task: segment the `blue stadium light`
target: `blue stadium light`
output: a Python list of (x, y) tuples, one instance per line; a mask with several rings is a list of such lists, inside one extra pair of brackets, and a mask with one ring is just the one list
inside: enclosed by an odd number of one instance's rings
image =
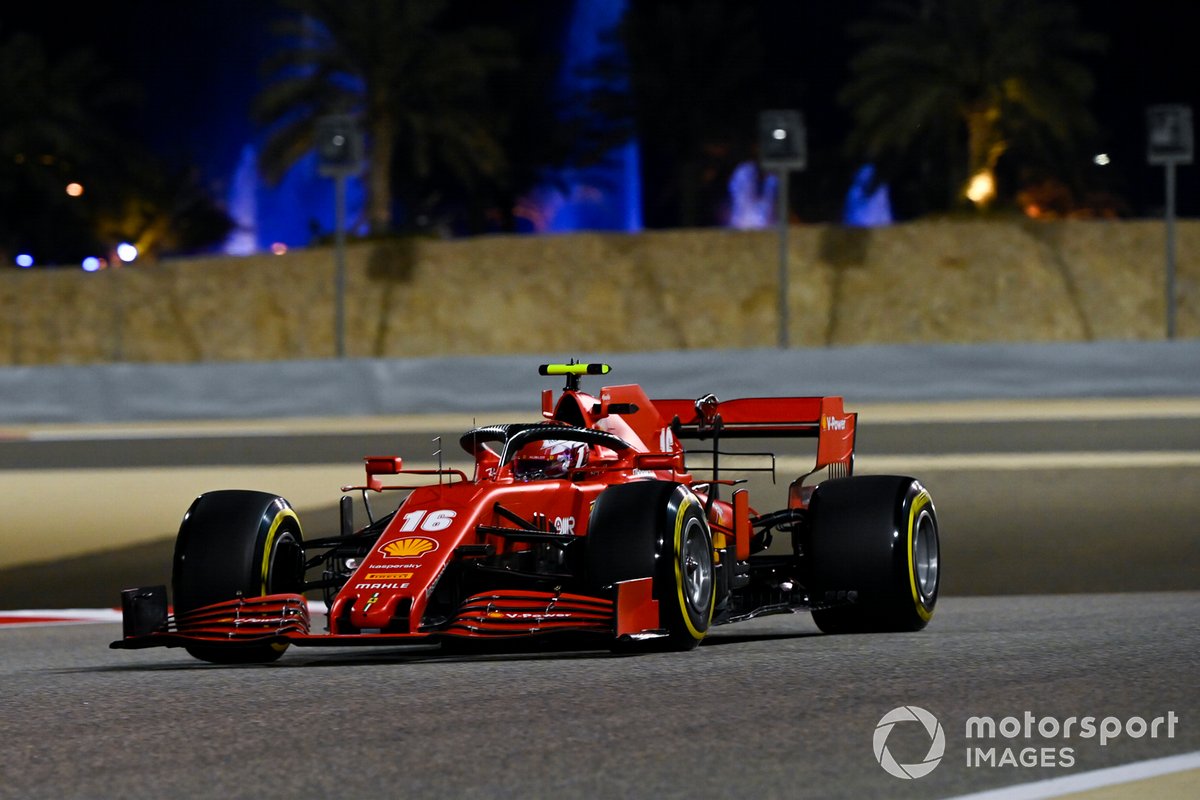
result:
[(123, 242), (116, 247), (116, 252), (121, 261), (128, 263), (134, 261), (138, 256), (138, 249), (133, 245), (127, 242)]
[(100, 268), (100, 261), (97, 257), (89, 256), (83, 260), (82, 265), (83, 270), (87, 272), (97, 272)]
[(29, 268), (33, 266), (34, 262), (32, 255), (25, 253), (21, 253), (16, 256), (15, 263), (22, 268)]

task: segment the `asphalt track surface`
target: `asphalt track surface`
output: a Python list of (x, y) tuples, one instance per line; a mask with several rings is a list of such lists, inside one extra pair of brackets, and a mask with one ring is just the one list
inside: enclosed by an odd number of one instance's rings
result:
[[(106, 649), (120, 627), (108, 624), (1, 630), (0, 798), (272, 798), (276, 797), (517, 798), (927, 798), (948, 796), (1200, 750), (1200, 696), (1194, 684), (1200, 667), (1200, 592), (991, 598), (945, 598), (929, 628), (917, 634), (828, 636), (817, 633), (807, 614), (770, 617), (719, 629), (694, 653), (617, 656), (598, 649), (447, 655), (427, 647), (364, 649), (292, 649), (274, 665), (232, 668), (203, 665), (177, 650), (117, 651)], [(876, 725), (893, 708), (916, 705), (932, 713), (944, 730), (945, 755), (930, 775), (914, 780), (895, 779), (880, 767), (872, 750)], [(920, 763), (932, 741), (919, 725), (901, 722), (886, 739), (887, 749), (900, 764)], [(1072, 766), (966, 766), (972, 747), (1040, 753)], [(1032, 735), (967, 739), (967, 719), (980, 716), (1024, 718), (1033, 714)], [(1108, 741), (1061, 733), (1068, 717), (1112, 717), (1122, 733)], [(1145, 797), (1196, 797), (1200, 769), (1174, 776), (1174, 789), (1144, 788)], [(1128, 722), (1161, 718), (1154, 739), (1139, 726)]]

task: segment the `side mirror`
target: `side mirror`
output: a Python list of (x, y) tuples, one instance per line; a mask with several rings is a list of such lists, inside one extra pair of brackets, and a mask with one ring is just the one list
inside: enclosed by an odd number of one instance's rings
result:
[(367, 456), (365, 462), (368, 488), (377, 491), (381, 490), (383, 484), (374, 476), (400, 474), (403, 470), (402, 458), (398, 456)]
[(399, 474), (403, 471), (402, 458), (398, 456), (369, 456), (365, 458), (366, 466), (366, 471), (368, 475), (390, 475)]

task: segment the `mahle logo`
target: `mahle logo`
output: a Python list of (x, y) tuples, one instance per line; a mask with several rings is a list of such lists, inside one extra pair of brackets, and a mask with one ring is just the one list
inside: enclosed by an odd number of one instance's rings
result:
[[(909, 705), (896, 708), (886, 713), (879, 722), (874, 732), (873, 747), (876, 758), (881, 767), (890, 774), (898, 778), (909, 780), (923, 777), (933, 771), (941, 761), (945, 751), (945, 735), (942, 727), (934, 715), (921, 707)], [(928, 737), (929, 743), (928, 751), (920, 762), (908, 764), (900, 764), (887, 747), (888, 738), (899, 723), (919, 723)]]

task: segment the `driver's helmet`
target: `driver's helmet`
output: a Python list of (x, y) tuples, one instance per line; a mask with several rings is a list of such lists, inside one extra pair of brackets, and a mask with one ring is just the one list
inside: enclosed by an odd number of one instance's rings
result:
[(566, 477), (570, 471), (583, 467), (587, 462), (588, 447), (586, 443), (562, 440), (538, 440), (523, 446), (516, 455), (513, 461), (513, 475), (520, 480), (534, 480)]

